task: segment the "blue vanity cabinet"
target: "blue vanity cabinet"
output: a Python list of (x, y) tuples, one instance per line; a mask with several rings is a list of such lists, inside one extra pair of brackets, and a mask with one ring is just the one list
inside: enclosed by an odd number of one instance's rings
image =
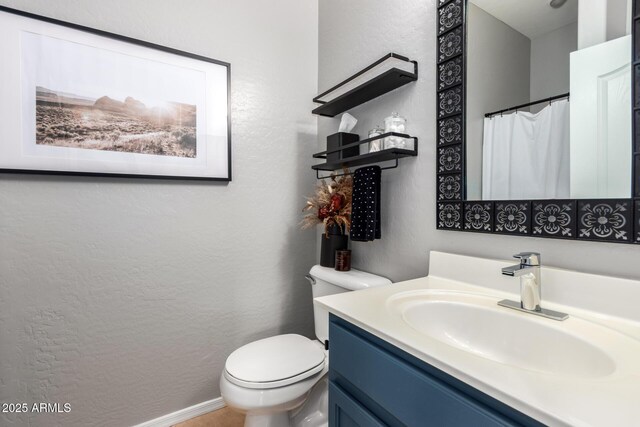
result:
[(329, 388), (331, 420), (330, 425), (345, 427), (356, 427), (360, 426), (375, 427), (383, 427), (386, 425), (346, 392), (333, 382), (329, 382)]
[(332, 314), (330, 320), (329, 423), (331, 427), (423, 426), (446, 427), (542, 426), (542, 424), (386, 342)]

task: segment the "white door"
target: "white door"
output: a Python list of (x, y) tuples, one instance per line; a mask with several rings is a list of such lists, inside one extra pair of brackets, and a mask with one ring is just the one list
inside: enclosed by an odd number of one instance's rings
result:
[(625, 36), (617, 39), (573, 52), (570, 56), (570, 163), (571, 175), (570, 186), (571, 198), (629, 198), (631, 194), (631, 167), (632, 161), (631, 132), (631, 36)]

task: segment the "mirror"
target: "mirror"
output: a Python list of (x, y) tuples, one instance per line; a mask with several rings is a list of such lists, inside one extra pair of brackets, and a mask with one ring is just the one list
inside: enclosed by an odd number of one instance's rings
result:
[(466, 23), (466, 200), (506, 200), (631, 198), (632, 172), (632, 35), (632, 0), (468, 0)]

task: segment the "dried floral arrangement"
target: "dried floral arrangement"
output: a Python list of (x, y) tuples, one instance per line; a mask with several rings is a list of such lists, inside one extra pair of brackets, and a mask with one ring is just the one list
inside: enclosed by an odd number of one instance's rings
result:
[(300, 225), (304, 229), (308, 229), (320, 224), (324, 224), (324, 231), (327, 236), (329, 228), (333, 225), (337, 225), (342, 232), (349, 232), (351, 224), (352, 196), (352, 191), (353, 181), (348, 169), (343, 169), (346, 175), (338, 176), (334, 173), (330, 176), (328, 180), (323, 180), (318, 183), (314, 196), (307, 197), (306, 205), (302, 210), (306, 213)]

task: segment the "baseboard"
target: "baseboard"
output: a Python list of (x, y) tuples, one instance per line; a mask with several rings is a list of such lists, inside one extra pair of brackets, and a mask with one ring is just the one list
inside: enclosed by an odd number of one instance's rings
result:
[(222, 408), (226, 406), (221, 396), (218, 398), (207, 401), (176, 411), (146, 422), (139, 424), (133, 427), (169, 427), (176, 424)]

